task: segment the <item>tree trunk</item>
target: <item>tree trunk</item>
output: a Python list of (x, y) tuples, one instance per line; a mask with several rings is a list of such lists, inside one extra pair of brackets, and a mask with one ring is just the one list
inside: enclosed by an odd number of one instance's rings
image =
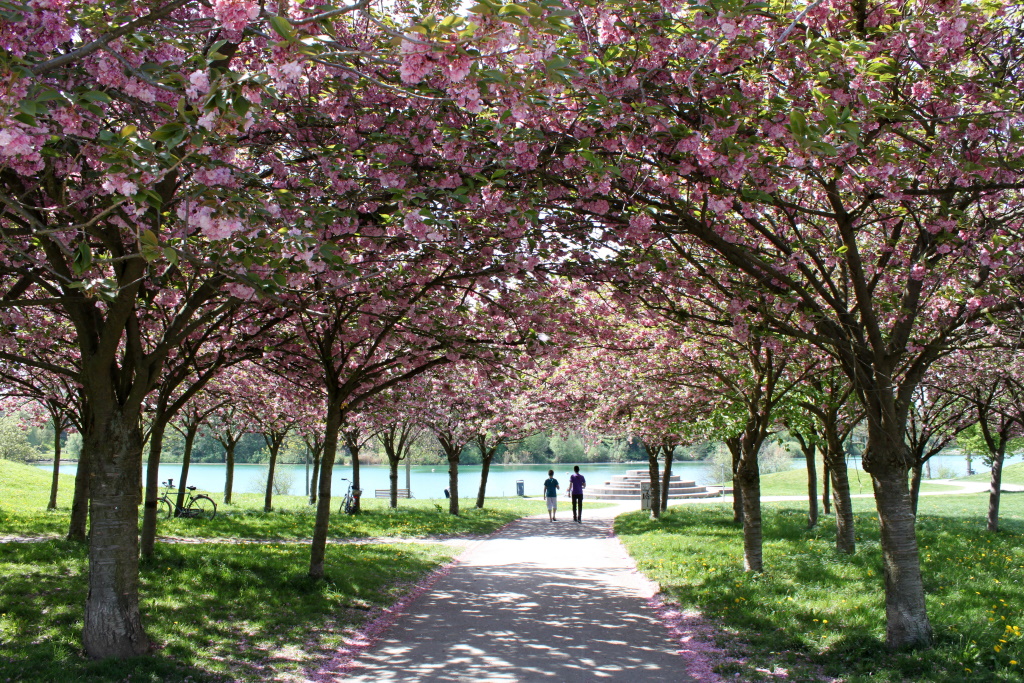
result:
[(919, 461), (911, 470), (910, 485), (911, 504), (913, 512), (916, 516), (918, 509), (922, 475), (922, 465)]
[(490, 449), (486, 448), (485, 444), (480, 443), (480, 448), (482, 459), (481, 480), (476, 502), (476, 508), (483, 509), (485, 504), (486, 493), (486, 489), (491, 463), (497, 448), (496, 446)]
[(134, 657), (145, 654), (150, 648), (150, 642), (142, 627), (138, 598), (139, 578), (139, 533), (138, 517), (142, 439), (138, 412), (121, 409), (115, 405), (104, 410), (95, 408), (87, 425), (83, 448), (90, 452), (91, 521), (89, 555), (89, 589), (84, 612), (83, 642), (87, 655), (93, 659)]
[(159, 491), (159, 474), (158, 470), (161, 456), (162, 445), (168, 417), (164, 405), (159, 404), (153, 419), (150, 433), (149, 450), (149, 456), (147, 466), (143, 519), (140, 539), (141, 555), (146, 558), (151, 558), (154, 552), (157, 521)]
[(806, 459), (806, 466), (808, 478), (808, 529), (812, 529), (816, 527), (818, 520), (817, 485), (816, 452), (816, 446), (810, 442), (803, 448)]
[(836, 545), (837, 551), (846, 554), (853, 554), (856, 549), (856, 543), (854, 519), (848, 473), (845, 462), (833, 464), (829, 469), (832, 480), (833, 498), (836, 517)]
[(184, 444), (182, 465), (180, 473), (176, 503), (176, 511), (184, 508), (190, 464), (192, 450), (199, 426), (198, 422), (194, 423), (190, 421), (186, 426), (186, 430)]
[(826, 461), (823, 465), (822, 480), (822, 500), (823, 514), (827, 515), (831, 513), (831, 480), (832, 478), (831, 469)]
[(725, 442), (730, 452), (732, 464), (731, 468), (733, 483), (733, 505), (734, 523), (741, 523), (744, 515), (743, 510), (743, 491), (737, 482), (737, 476), (741, 457), (740, 436), (726, 438)]
[(224, 503), (230, 505), (232, 501), (233, 480), (235, 460), (235, 451), (236, 441), (232, 440), (225, 444), (225, 453), (226, 475), (224, 498)]
[(322, 449), (313, 451), (313, 469), (311, 479), (313, 483), (310, 487), (309, 505), (315, 505), (317, 501), (317, 484), (321, 465), (322, 455)]
[(61, 453), (61, 438), (63, 431), (60, 427), (59, 420), (54, 419), (54, 455), (50, 495), (47, 507), (48, 510), (55, 510), (57, 506), (57, 497), (59, 485), (59, 469)]
[(396, 510), (398, 503), (397, 491), (398, 487), (398, 471), (399, 459), (395, 457), (389, 457), (390, 501), (390, 507)]
[(655, 446), (647, 446), (645, 443), (645, 449), (648, 454), (648, 470), (650, 482), (650, 514), (652, 519), (656, 519), (660, 518), (661, 510), (661, 502), (658, 457), (659, 447)]
[(832, 496), (836, 517), (836, 547), (838, 552), (846, 554), (854, 554), (856, 547), (854, 520), (847, 465), (837, 424), (826, 424), (824, 460), (831, 479)]
[(264, 512), (269, 514), (273, 509), (272, 501), (273, 499), (273, 487), (278, 455), (281, 443), (275, 436), (272, 442), (268, 442), (268, 446), (270, 451), (270, 458), (267, 477), (265, 495)]
[[(927, 614), (915, 525), (915, 517), (911, 508), (906, 468), (882, 462), (873, 468), (871, 473), (879, 519), (884, 566), (887, 645), (892, 648), (926, 646), (931, 642), (932, 632)], [(876, 443), (870, 448), (880, 448)]]
[(316, 515), (311, 543), (309, 577), (321, 580), (325, 575), (325, 555), (330, 517), (331, 491), (333, 468), (338, 448), (338, 435), (342, 422), (342, 413), (337, 401), (329, 401), (325, 421), (324, 447), (321, 462)]
[(84, 542), (87, 537), (87, 529), (89, 518), (90, 472), (91, 456), (83, 434), (83, 442), (79, 457), (75, 480), (75, 484), (67, 538), (70, 541)]
[(760, 478), (756, 450), (751, 449), (752, 452), (744, 452), (736, 477), (737, 488), (741, 490), (744, 549), (744, 570), (748, 572), (763, 572), (763, 553), (762, 522), (760, 500)]
[[(987, 519), (987, 531), (996, 532), (999, 530), (999, 512), (1001, 489), (1001, 480), (1003, 465), (1005, 457), (1005, 447), (996, 456), (992, 458), (991, 471), (989, 505)], [(1002, 443), (1005, 445), (1005, 438)]]
[(449, 465), (449, 491), (450, 495), (449, 502), (449, 512), (453, 515), (459, 515), (458, 482), (458, 471), (461, 452), (461, 448), (458, 451), (448, 452), (447, 457)]
[(670, 482), (672, 471), (672, 467), (674, 455), (674, 446), (663, 447), (664, 459), (664, 472), (661, 487), (661, 509), (663, 512), (667, 510), (669, 498)]
[[(360, 472), (360, 465), (359, 454), (361, 449), (358, 447), (350, 447), (352, 474), (353, 491), (361, 491)], [(352, 504), (352, 514), (357, 514), (361, 513), (361, 495), (354, 497)]]

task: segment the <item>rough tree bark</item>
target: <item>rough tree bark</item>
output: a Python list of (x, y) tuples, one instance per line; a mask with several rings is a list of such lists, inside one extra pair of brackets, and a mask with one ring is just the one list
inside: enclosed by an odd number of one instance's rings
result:
[(670, 485), (670, 481), (672, 474), (672, 467), (675, 447), (672, 445), (663, 446), (664, 460), (664, 471), (661, 486), (661, 508), (662, 512), (667, 510), (669, 499)]
[(987, 530), (991, 532), (997, 532), (999, 529), (999, 513), (1001, 489), (1001, 479), (1005, 454), (1005, 448), (1003, 448), (996, 457), (992, 458), (990, 483), (989, 502), (987, 516)]
[(799, 443), (806, 462), (806, 467), (808, 478), (808, 529), (816, 528), (818, 521), (817, 484), (817, 472), (816, 463), (817, 447), (814, 439), (815, 435), (812, 431), (809, 438), (796, 431), (790, 431)]
[(152, 557), (154, 552), (157, 521), (157, 509), (159, 493), (159, 475), (158, 471), (165, 431), (169, 417), (167, 413), (165, 400), (159, 400), (152, 419), (149, 440), (149, 455), (147, 463), (145, 494), (142, 525), (140, 539), (140, 550), (143, 557)]
[(142, 655), (149, 651), (151, 644), (142, 627), (138, 598), (139, 572), (138, 512), (141, 482), (139, 465), (142, 455), (142, 436), (138, 409), (124, 408), (112, 400), (106, 405), (92, 400), (90, 419), (82, 439), (93, 456), (90, 463), (90, 503), (89, 586), (84, 615), (83, 642), (88, 656), (99, 659), (109, 657), (124, 658)]
[(477, 445), (480, 450), (482, 459), (481, 481), (477, 496), (476, 505), (477, 509), (483, 509), (486, 497), (486, 489), (489, 472), (490, 467), (497, 450), (502, 443), (502, 439), (496, 439), (493, 444), (488, 445), (486, 434), (477, 435)]
[(836, 551), (846, 554), (854, 554), (856, 547), (854, 519), (847, 466), (845, 460), (840, 433), (833, 419), (824, 424), (826, 441), (824, 454), (832, 485), (832, 496), (836, 517)]
[(343, 414), (338, 400), (328, 402), (325, 421), (324, 444), (318, 487), (318, 496), (314, 528), (311, 542), (309, 576), (319, 580), (325, 576), (325, 556), (330, 517), (332, 474), (338, 448), (338, 438), (343, 419)]
[(87, 530), (89, 519), (89, 508), (90, 456), (88, 447), (83, 437), (82, 447), (79, 456), (76, 473), (67, 540), (84, 543), (87, 539)]
[(650, 482), (650, 514), (652, 519), (659, 519), (661, 512), (660, 479), (659, 481), (660, 470), (658, 462), (658, 455), (661, 449), (660, 446), (651, 444), (645, 442), (643, 444), (648, 456), (648, 471)]
[(268, 448), (270, 456), (265, 494), (264, 512), (270, 513), (273, 509), (272, 503), (273, 499), (274, 486), (273, 488), (277, 461), (280, 449), (287, 434), (287, 430), (281, 430), (264, 433), (263, 437)]
[(63, 432), (59, 421), (54, 419), (54, 453), (50, 493), (49, 500), (47, 506), (47, 510), (55, 510), (57, 506), (57, 498), (59, 483), (59, 470), (61, 455), (61, 439)]
[(763, 572), (763, 539), (760, 497), (760, 478), (756, 447), (759, 451), (760, 442), (752, 442), (743, 444), (743, 450), (736, 476), (736, 483), (741, 491), (742, 501), (744, 553), (744, 570), (750, 572)]
[(191, 455), (199, 427), (199, 423), (190, 420), (186, 426), (186, 430), (184, 436), (183, 456), (179, 479), (176, 501), (176, 510), (181, 510), (184, 506), (190, 467)]

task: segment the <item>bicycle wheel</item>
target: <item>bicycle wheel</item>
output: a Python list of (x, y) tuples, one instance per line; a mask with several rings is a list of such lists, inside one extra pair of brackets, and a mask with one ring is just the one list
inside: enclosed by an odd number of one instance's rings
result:
[(203, 519), (214, 519), (216, 512), (216, 503), (209, 497), (205, 495), (200, 495), (193, 498), (188, 507), (188, 516)]
[(173, 506), (166, 496), (165, 496), (158, 499), (158, 509), (157, 513), (160, 518), (169, 519), (173, 518)]

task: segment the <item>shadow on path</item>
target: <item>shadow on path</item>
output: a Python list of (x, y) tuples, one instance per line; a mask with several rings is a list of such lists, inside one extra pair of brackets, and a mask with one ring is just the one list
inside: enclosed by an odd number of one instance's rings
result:
[(569, 519), (550, 522), (545, 517), (520, 520), (470, 549), (448, 575), (440, 578), (428, 593), (419, 598), (374, 647), (357, 659), (347, 680), (364, 681), (686, 681), (690, 680), (663, 623), (646, 605), (653, 588), (636, 573), (622, 546), (610, 535), (611, 521), (602, 519), (576, 524)]

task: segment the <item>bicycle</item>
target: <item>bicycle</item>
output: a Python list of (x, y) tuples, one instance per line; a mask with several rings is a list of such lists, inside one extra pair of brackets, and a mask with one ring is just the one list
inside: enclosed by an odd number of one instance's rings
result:
[(204, 494), (195, 495), (196, 486), (187, 486), (187, 498), (183, 507), (179, 507), (176, 503), (177, 493), (175, 492), (172, 499), (171, 491), (174, 487), (173, 479), (169, 479), (161, 484), (167, 489), (158, 500), (161, 516), (168, 519), (175, 517), (194, 518), (210, 520), (216, 516), (216, 503), (208, 496)]
[(346, 478), (342, 478), (341, 481), (349, 481), (348, 489), (342, 499), (341, 504), (339, 507), (339, 513), (342, 512), (346, 514), (354, 514), (356, 510), (356, 506), (361, 492), (359, 489), (354, 489), (352, 482)]

